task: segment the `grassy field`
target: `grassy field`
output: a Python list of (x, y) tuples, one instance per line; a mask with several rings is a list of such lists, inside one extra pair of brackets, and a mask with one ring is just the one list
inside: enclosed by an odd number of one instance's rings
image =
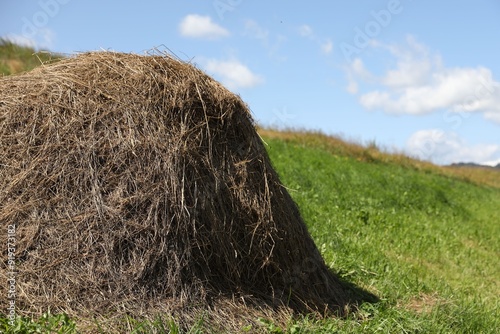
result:
[(497, 213), (500, 202), (500, 190), (489, 186), (479, 185), (434, 171), (421, 170), (407, 165), (373, 159), (370, 163), (355, 156), (331, 153), (333, 148), (318, 147), (312, 136), (297, 137), (293, 140), (285, 140), (278, 135), (266, 138), (273, 163), (299, 206), (311, 232), (327, 263), (347, 280), (377, 295), (380, 299), (379, 303), (362, 305), (359, 313), (346, 320), (327, 320), (316, 324), (298, 323), (304, 332), (375, 333), (496, 333), (500, 325), (500, 218)]
[[(364, 303), (346, 319), (328, 319), (319, 321), (311, 318), (291, 319), (287, 328), (281, 328), (269, 320), (261, 319), (259, 328), (242, 327), (242, 332), (297, 333), (497, 333), (500, 326), (500, 217), (500, 175), (499, 171), (444, 168), (398, 155), (391, 155), (379, 151), (375, 145), (365, 147), (319, 134), (288, 132), (278, 132), (261, 129), (260, 131), (274, 165), (292, 196), (299, 206), (310, 231), (327, 264), (345, 280), (377, 296), (379, 301)], [(6, 317), (0, 317), (0, 332), (27, 333), (78, 333), (79, 322), (60, 315), (48, 314), (39, 319), (18, 319), (15, 328), (8, 328)], [(129, 319), (127, 323), (132, 333), (175, 333), (179, 330), (173, 320), (155, 323), (137, 323)], [(200, 323), (190, 333), (210, 333), (200, 318)], [(0, 51), (0, 64), (8, 64)]]

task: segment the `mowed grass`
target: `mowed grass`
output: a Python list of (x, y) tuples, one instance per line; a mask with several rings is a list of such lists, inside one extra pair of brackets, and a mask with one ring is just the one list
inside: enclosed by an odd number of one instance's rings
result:
[[(500, 326), (500, 218), (497, 211), (500, 206), (500, 189), (467, 181), (455, 176), (447, 176), (432, 169), (420, 169), (410, 164), (374, 158), (365, 159), (356, 154), (348, 154), (345, 147), (329, 148), (318, 144), (312, 135), (288, 139), (269, 134), (263, 137), (274, 166), (299, 207), (311, 233), (327, 264), (345, 280), (376, 295), (381, 300), (375, 303), (366, 302), (346, 319), (334, 319), (316, 320), (311, 317), (292, 319), (286, 329), (273, 324), (272, 319), (262, 319), (260, 328), (242, 327), (242, 331), (278, 333), (497, 333)], [(177, 332), (176, 324), (169, 319), (168, 325), (136, 322), (136, 333), (162, 333)], [(201, 321), (191, 332), (202, 333), (212, 332)], [(69, 327), (61, 327), (61, 333), (74, 333), (73, 324)], [(24, 327), (28, 328), (29, 320), (23, 320)]]

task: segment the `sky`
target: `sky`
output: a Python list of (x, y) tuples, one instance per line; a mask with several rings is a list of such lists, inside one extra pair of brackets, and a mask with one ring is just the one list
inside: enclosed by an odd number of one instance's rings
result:
[(256, 123), (276, 128), (318, 131), (362, 144), (374, 144), (388, 152), (400, 152), (439, 164), (466, 162), (494, 165), (500, 162), (500, 0), (453, 1), (407, 0), (310, 1), (216, 0), (127, 1), (67, 0), (0, 0), (0, 37), (40, 49), (72, 55), (85, 51), (106, 50), (144, 54), (155, 52), (168, 52), (194, 64), (236, 93), (249, 105)]

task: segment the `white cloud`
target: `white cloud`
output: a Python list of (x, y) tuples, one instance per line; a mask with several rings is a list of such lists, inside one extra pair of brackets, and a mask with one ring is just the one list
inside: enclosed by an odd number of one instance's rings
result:
[(3, 38), (16, 44), (29, 47), (36, 49), (48, 49), (50, 50), (53, 46), (55, 35), (53, 31), (47, 28), (38, 28), (32, 36), (28, 38), (27, 36), (16, 34), (6, 34)]
[(180, 22), (179, 29), (182, 36), (187, 37), (207, 39), (213, 40), (228, 36), (230, 35), (229, 31), (220, 26), (213, 22), (210, 16), (205, 16), (194, 14), (189, 14)]
[(264, 80), (262, 76), (255, 74), (246, 66), (237, 60), (220, 61), (220, 60), (211, 59), (206, 62), (204, 67), (206, 71), (220, 78), (223, 84), (225, 84), (229, 89), (250, 88), (261, 84)]
[(437, 129), (431, 129), (427, 130), (420, 130), (411, 135), (406, 144), (406, 151), (411, 155), (424, 160), (429, 160), (438, 164), (448, 164), (460, 162), (472, 162), (491, 165), (495, 162), (500, 160), (500, 145), (492, 144), (485, 144), (471, 145), (466, 142), (457, 134), (453, 132), (447, 132)]
[(439, 56), (431, 57), (428, 50), (425, 46), (418, 43), (411, 37), (407, 37), (407, 41), (409, 48), (404, 48), (396, 46), (386, 46), (382, 44), (372, 44), (376, 47), (387, 48), (391, 55), (397, 59), (396, 69), (388, 70), (386, 74), (382, 79), (382, 84), (391, 87), (395, 89), (423, 85), (427, 84), (434, 68), (439, 69), (441, 68), (441, 61)]
[(500, 124), (500, 113), (498, 112), (485, 112), (484, 115), (485, 119), (492, 121), (496, 123)]
[(349, 92), (351, 94), (357, 94), (359, 89), (358, 83), (354, 80), (351, 78), (350, 78), (347, 86), (346, 87), (347, 92)]
[(349, 72), (353, 75), (363, 80), (369, 82), (374, 80), (373, 76), (366, 68), (363, 62), (360, 58), (355, 58), (351, 64), (350, 65), (350, 70)]
[(490, 161), (486, 161), (481, 164), (488, 166), (492, 166), (492, 167), (500, 165), (500, 158), (495, 160)]
[(361, 93), (359, 100), (362, 106), (369, 110), (378, 109), (388, 113), (401, 114), (425, 114), (443, 110), (464, 113), (475, 112), (482, 113), (485, 118), (500, 124), (500, 82), (494, 80), (490, 69), (483, 67), (462, 67), (448, 68), (443, 65), (440, 55), (433, 54), (423, 45), (416, 42), (414, 38), (408, 37), (406, 46), (385, 45), (377, 41), (371, 43), (371, 47), (388, 51), (391, 57), (395, 59), (395, 67), (389, 69), (381, 76), (377, 77), (364, 69), (362, 61), (358, 58), (349, 64), (348, 73), (352, 78), (347, 81), (350, 86), (352, 81), (357, 79), (376, 85), (372, 89)]
[(333, 42), (329, 39), (327, 40), (321, 44), (321, 50), (326, 54), (330, 54), (332, 52), (333, 48)]
[(1, 38), (21, 46), (36, 48), (36, 40), (31, 38), (28, 38), (22, 35), (13, 34), (9, 34)]
[[(465, 68), (444, 69), (433, 73), (428, 77), (428, 83), (422, 84), (417, 84), (414, 77), (409, 76), (406, 82), (400, 80), (397, 86), (402, 87), (401, 89), (377, 90), (363, 94), (360, 98), (360, 102), (366, 109), (381, 109), (389, 113), (426, 114), (442, 109), (450, 109), (456, 111), (481, 111), (482, 107), (490, 107), (494, 110), (482, 110), (485, 111), (495, 111), (500, 112), (500, 105), (496, 106), (493, 101), (497, 98), (493, 95), (493, 88), (496, 84), (491, 78), (491, 70), (480, 67), (475, 69)], [(491, 94), (484, 94), (484, 96), (480, 96), (475, 93), (483, 85), (485, 81), (488, 87), (492, 87)]]
[(348, 65), (346, 72), (348, 83), (346, 89), (349, 93), (353, 94), (357, 94), (359, 90), (359, 85), (357, 79), (366, 82), (370, 82), (374, 80), (373, 76), (365, 67), (363, 62), (360, 58), (356, 58)]
[(306, 24), (302, 24), (298, 29), (300, 35), (304, 37), (313, 38), (314, 34), (313, 29), (308, 25)]
[(259, 25), (256, 21), (252, 20), (246, 20), (245, 23), (245, 34), (251, 37), (262, 41), (267, 44), (268, 42), (269, 35), (269, 31), (268, 31)]

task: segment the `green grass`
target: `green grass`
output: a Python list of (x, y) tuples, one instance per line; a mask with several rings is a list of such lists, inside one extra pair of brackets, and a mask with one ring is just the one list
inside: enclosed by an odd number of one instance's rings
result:
[(44, 314), (38, 319), (35, 320), (31, 319), (18, 317), (14, 322), (14, 325), (10, 324), (8, 319), (4, 317), (0, 317), (0, 333), (4, 333), (8, 334), (13, 333), (20, 334), (47, 333), (70, 334), (76, 332), (76, 323), (67, 316), (68, 315), (62, 314), (54, 315), (49, 312)]
[(496, 215), (500, 202), (500, 190), (477, 185), (434, 173), (427, 173), (389, 163), (368, 163), (349, 157), (332, 154), (323, 148), (277, 139), (265, 138), (272, 161), (299, 207), (312, 235), (328, 264), (347, 280), (374, 293), (381, 299), (380, 303), (363, 305), (360, 314), (353, 314), (350, 320), (332, 320), (320, 322), (314, 332), (325, 326), (347, 333), (383, 332), (460, 333), (494, 333), (500, 326), (500, 268), (498, 260), (500, 256), (500, 218)]

